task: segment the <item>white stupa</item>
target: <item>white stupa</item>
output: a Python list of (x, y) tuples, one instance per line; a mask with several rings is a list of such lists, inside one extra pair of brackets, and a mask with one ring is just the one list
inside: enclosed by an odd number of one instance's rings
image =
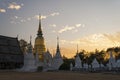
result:
[(77, 55), (75, 57), (75, 67), (73, 67), (79, 69), (83, 67), (82, 66), (81, 60), (78, 53), (78, 44), (77, 46)]
[(86, 63), (83, 64), (83, 69), (88, 70), (88, 64)]
[(120, 59), (118, 59), (116, 63), (116, 68), (120, 68)]
[(78, 54), (77, 54), (75, 58), (75, 68), (82, 68), (81, 60)]
[(21, 70), (24, 71), (31, 72), (32, 71), (36, 71), (37, 70), (37, 66), (35, 66), (35, 60), (34, 56), (32, 52), (32, 50), (31, 39), (29, 45), (28, 43), (28, 48), (27, 52), (24, 56), (24, 65)]
[(99, 69), (100, 66), (99, 65), (98, 61), (95, 59), (97, 58), (95, 58), (92, 63), (92, 67), (94, 71), (95, 70)]
[(35, 59), (36, 63), (40, 61), (39, 58), (39, 56), (37, 52), (35, 55)]
[(35, 64), (37, 67), (42, 66), (43, 66), (43, 63), (39, 60), (39, 56), (37, 52), (35, 55)]
[(59, 38), (57, 38), (57, 48), (55, 56), (53, 58), (52, 67), (54, 70), (58, 70), (63, 63), (63, 60), (60, 52), (59, 45)]
[(110, 70), (111, 70), (116, 67), (116, 63), (112, 53), (112, 51), (110, 51), (110, 56), (109, 61), (107, 65), (109, 69)]
[(48, 68), (52, 66), (52, 60), (53, 62), (52, 57), (52, 56), (49, 51), (48, 49), (47, 51), (44, 55), (44, 63), (45, 67), (49, 67)]
[(100, 70), (106, 69), (105, 68), (105, 67), (101, 62), (100, 64)]
[(74, 70), (73, 69), (73, 65), (74, 64), (70, 63), (70, 71)]

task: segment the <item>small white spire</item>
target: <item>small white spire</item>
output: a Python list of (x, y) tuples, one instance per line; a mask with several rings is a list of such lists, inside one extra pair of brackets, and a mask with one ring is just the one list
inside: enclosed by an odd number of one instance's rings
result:
[(19, 36), (17, 33), (17, 40)]
[(60, 51), (59, 46), (59, 37), (57, 35), (57, 52), (59, 52)]
[(78, 43), (77, 45), (77, 55), (78, 53)]
[(30, 43), (31, 45), (32, 36), (30, 34)]

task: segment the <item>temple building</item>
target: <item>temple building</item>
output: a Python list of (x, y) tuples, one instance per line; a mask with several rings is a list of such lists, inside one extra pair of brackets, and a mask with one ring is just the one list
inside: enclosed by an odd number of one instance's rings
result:
[(43, 71), (54, 70), (59, 70), (60, 66), (63, 64), (63, 60), (61, 54), (59, 46), (59, 39), (57, 36), (57, 44), (56, 53), (53, 57), (51, 54), (48, 49), (47, 52), (45, 47), (44, 40), (44, 39), (41, 27), (41, 19), (39, 15), (39, 26), (37, 36), (35, 40), (35, 42), (34, 47), (32, 52), (32, 48), (31, 39), (30, 40), (30, 44), (28, 44), (27, 49), (28, 49), (26, 54), (24, 56), (24, 66), (18, 71), (31, 71), (29, 72), (33, 71), (37, 71), (37, 68), (42, 67)]
[(24, 56), (23, 53), (20, 48), (19, 41), (18, 43), (18, 38), (9, 37), (0, 35), (0, 69), (14, 69), (22, 67), (24, 62), (23, 60)]
[(44, 54), (46, 51), (45, 44), (44, 43), (44, 39), (41, 27), (41, 17), (39, 15), (39, 26), (37, 36), (35, 40), (35, 42), (33, 52), (34, 54), (38, 53), (39, 58), (42, 63), (44, 59)]

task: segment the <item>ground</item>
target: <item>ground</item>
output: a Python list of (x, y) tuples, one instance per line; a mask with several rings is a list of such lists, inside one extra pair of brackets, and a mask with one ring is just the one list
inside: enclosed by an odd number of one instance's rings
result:
[(92, 73), (82, 72), (84, 73), (78, 72), (70, 72), (66, 71), (54, 72), (20, 72), (6, 71), (0, 71), (0, 80), (120, 80), (120, 74), (116, 73)]

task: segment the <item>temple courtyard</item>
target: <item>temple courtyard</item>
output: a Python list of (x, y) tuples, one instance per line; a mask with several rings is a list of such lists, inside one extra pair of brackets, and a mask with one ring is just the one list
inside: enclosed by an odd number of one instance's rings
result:
[(65, 71), (55, 72), (22, 72), (6, 71), (0, 71), (0, 80), (120, 80), (120, 73), (116, 73), (106, 72), (98, 73), (82, 72), (72, 72), (68, 71), (70, 72)]

